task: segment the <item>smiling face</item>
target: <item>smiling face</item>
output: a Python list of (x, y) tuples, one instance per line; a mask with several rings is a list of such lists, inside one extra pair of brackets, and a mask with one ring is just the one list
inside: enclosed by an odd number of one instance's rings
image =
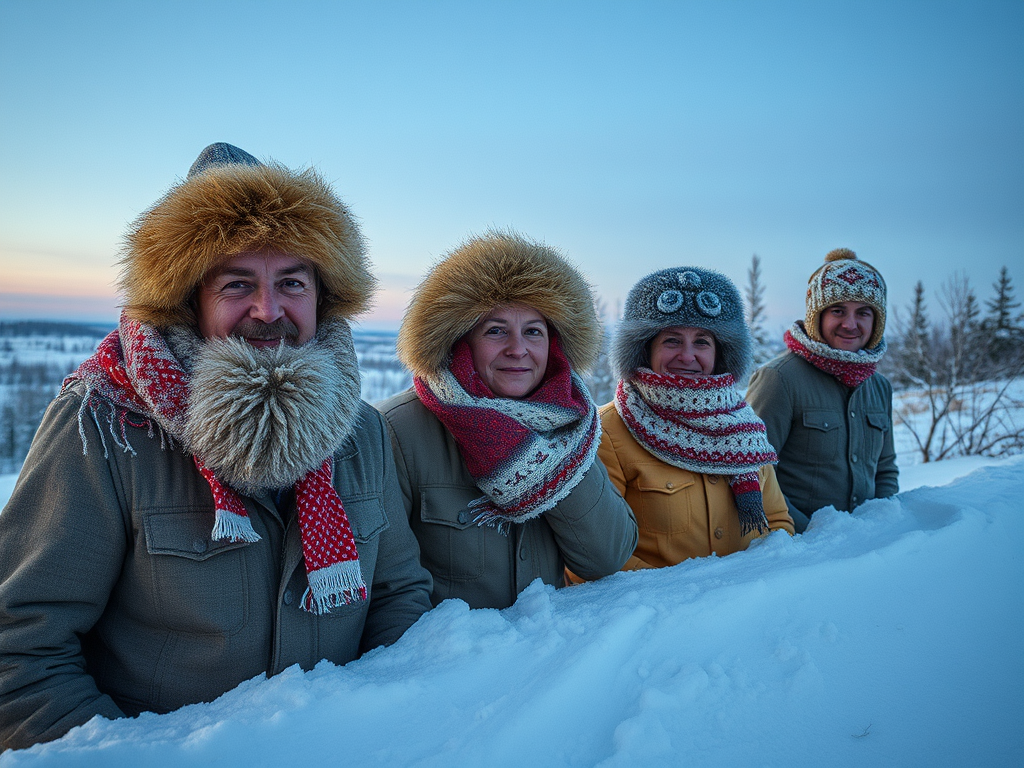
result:
[(704, 329), (674, 326), (662, 330), (652, 339), (650, 347), (650, 367), (655, 373), (676, 375), (692, 378), (713, 374), (716, 357), (716, 341), (712, 333)]
[(831, 305), (820, 313), (820, 328), (821, 336), (830, 347), (839, 350), (855, 352), (865, 347), (871, 337), (875, 318), (874, 310), (869, 304), (851, 301)]
[(532, 393), (540, 383), (546, 371), (549, 346), (549, 330), (544, 317), (531, 308), (520, 304), (495, 308), (484, 316), (469, 333), (466, 338), (470, 348), (475, 369), (489, 389), (498, 397), (523, 398)]
[(317, 290), (313, 269), (300, 259), (272, 249), (241, 253), (228, 259), (217, 269), (206, 276), (196, 295), (196, 311), (200, 334), (205, 338), (240, 337), (256, 347), (275, 347), (282, 342), (298, 347), (313, 338), (316, 330)]

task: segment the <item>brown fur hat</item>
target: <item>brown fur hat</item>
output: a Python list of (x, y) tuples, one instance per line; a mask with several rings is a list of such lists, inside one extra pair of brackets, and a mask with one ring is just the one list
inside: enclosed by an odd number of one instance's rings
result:
[(531, 241), (513, 232), (489, 231), (483, 235), (470, 238), (435, 265), (417, 288), (401, 325), (397, 345), (398, 358), (416, 376), (436, 374), (448, 364), (453, 345), (476, 325), (480, 318), (496, 306), (522, 304), (535, 309), (557, 330), (564, 350), (574, 370), (581, 374), (593, 366), (600, 351), (601, 330), (590, 287), (580, 272), (554, 249)]
[(319, 281), (318, 320), (334, 317), (349, 318), (367, 309), (376, 284), (369, 271), (365, 245), (353, 216), (321, 177), (312, 169), (294, 172), (277, 163), (264, 164), (229, 144), (214, 144), (203, 151), (186, 180), (176, 185), (130, 226), (122, 253), (120, 283), (128, 316), (162, 328), (177, 324), (196, 325), (196, 319), (189, 300), (207, 273), (230, 255), (271, 247), (306, 261), (314, 267)]

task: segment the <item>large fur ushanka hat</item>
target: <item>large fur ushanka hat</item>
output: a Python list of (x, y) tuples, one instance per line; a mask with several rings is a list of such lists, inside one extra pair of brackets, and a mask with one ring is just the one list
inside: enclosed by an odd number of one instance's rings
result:
[(496, 306), (519, 304), (534, 308), (557, 330), (565, 353), (575, 371), (580, 374), (592, 367), (600, 351), (601, 330), (590, 287), (580, 272), (554, 249), (531, 241), (513, 232), (490, 231), (481, 236), (470, 238), (435, 265), (416, 289), (399, 331), (397, 349), (399, 359), (416, 377), (436, 374), (448, 364), (453, 345), (476, 325), (480, 318)]
[(752, 362), (752, 338), (744, 317), (744, 306), (738, 290), (731, 280), (718, 272), (697, 267), (679, 267), (659, 271), (642, 278), (630, 291), (627, 297), (623, 316), (612, 344), (611, 357), (615, 376), (626, 380), (637, 368), (650, 366), (648, 344), (661, 330), (675, 326), (701, 328), (713, 333), (717, 342), (716, 361), (739, 382), (744, 378)]
[(186, 180), (176, 185), (132, 224), (126, 236), (121, 262), (120, 284), (128, 317), (160, 327), (197, 324), (189, 299), (208, 272), (226, 258), (239, 253), (272, 247), (313, 265), (319, 281), (318, 320), (334, 317), (349, 318), (367, 309), (376, 284), (369, 271), (365, 244), (352, 215), (323, 179), (312, 169), (294, 172), (277, 163), (264, 164), (242, 150), (223, 142), (207, 147), (192, 166)]

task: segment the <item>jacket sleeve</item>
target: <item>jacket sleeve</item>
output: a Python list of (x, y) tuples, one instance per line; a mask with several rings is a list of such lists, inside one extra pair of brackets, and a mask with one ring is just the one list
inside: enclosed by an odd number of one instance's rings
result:
[(380, 429), (383, 458), (383, 479), (386, 515), (389, 522), (388, 528), (381, 534), (370, 603), (362, 640), (362, 651), (395, 642), (420, 616), (431, 608), (430, 595), (432, 587), (431, 575), (420, 565), (420, 553), (417, 541), (409, 526), (407, 509), (400, 486), (389, 435), (381, 415), (373, 411), (376, 421), (366, 427)]
[(795, 534), (794, 523), (789, 511), (789, 506), (778, 484), (774, 469), (771, 465), (767, 465), (760, 470), (763, 507), (768, 524), (771, 531), (780, 530), (785, 530), (791, 535)]
[(620, 570), (635, 549), (638, 538), (638, 528), (633, 512), (613, 484), (601, 460), (596, 459), (579, 483), (566, 498), (543, 515), (551, 528), (567, 568), (579, 577), (588, 580), (600, 578)]
[(0, 518), (0, 743), (5, 748), (24, 748), (39, 742), (53, 740), (98, 715), (112, 719), (125, 716), (110, 697), (100, 692), (86, 668), (81, 642), (99, 620), (120, 573), (127, 549), (128, 528), (108, 462), (103, 441), (88, 412), (83, 413), (81, 426), (89, 451), (84, 456), (78, 417), (80, 398), (70, 393), (55, 400), (47, 410), (25, 462), (14, 491)]
[(896, 495), (899, 491), (898, 476), (899, 472), (896, 462), (896, 453), (894, 445), (892, 410), (892, 391), (891, 384), (885, 379), (885, 395), (888, 407), (889, 429), (886, 430), (883, 440), (882, 450), (878, 460), (875, 476), (875, 498), (884, 498)]
[[(752, 373), (746, 396), (746, 400), (765, 424), (768, 440), (781, 457), (788, 438), (793, 418), (792, 398), (782, 377), (773, 367), (765, 366)], [(783, 495), (796, 533), (802, 533), (809, 523), (810, 518), (805, 512), (797, 508)]]

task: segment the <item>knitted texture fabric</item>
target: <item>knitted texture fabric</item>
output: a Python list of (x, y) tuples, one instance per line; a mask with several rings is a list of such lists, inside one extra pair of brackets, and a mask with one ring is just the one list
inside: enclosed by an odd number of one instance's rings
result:
[(826, 342), (820, 332), (820, 313), (831, 305), (849, 301), (860, 302), (870, 305), (875, 313), (874, 323), (871, 336), (866, 345), (867, 349), (876, 347), (883, 338), (886, 316), (886, 284), (878, 270), (866, 262), (859, 260), (852, 250), (841, 248), (829, 252), (825, 258), (825, 264), (813, 273), (809, 279), (806, 296), (805, 330), (810, 338), (818, 342)]
[(784, 341), (788, 349), (815, 367), (835, 377), (846, 386), (852, 389), (865, 381), (875, 373), (878, 364), (887, 349), (886, 341), (882, 338), (876, 347), (853, 352), (836, 349), (825, 343), (811, 339), (806, 332), (802, 321), (796, 321), (792, 327), (784, 333)]
[[(78, 416), (84, 451), (88, 451), (82, 418), (87, 408), (98, 425), (105, 418), (116, 445), (132, 452), (126, 430), (128, 426), (158, 428), (162, 436), (185, 444), (189, 425), (189, 398), (192, 378), (173, 353), (165, 338), (153, 327), (122, 315), (120, 326), (102, 341), (97, 351), (65, 380), (64, 387), (79, 379), (88, 387)], [(313, 613), (325, 613), (335, 606), (366, 599), (366, 587), (362, 577), (354, 538), (341, 500), (332, 484), (333, 458), (321, 458), (295, 484), (296, 508), (309, 584), (302, 606)], [(202, 456), (192, 454), (195, 465), (210, 487), (215, 510), (211, 536), (214, 540), (259, 541), (240, 495), (207, 467)], [(133, 412), (145, 420), (141, 423), (133, 421)]]
[(596, 408), (582, 380), (571, 368), (556, 334), (552, 333), (546, 373), (539, 387), (528, 397), (521, 399), (495, 397), (474, 369), (470, 348), (463, 339), (456, 343), (449, 368), (436, 376), (418, 377), (413, 382), (420, 400), (444, 425), (456, 441), (467, 469), (485, 495), (472, 503), (478, 525), (493, 525), (506, 532), (510, 523), (522, 523), (554, 507), (580, 482), (595, 460), (601, 431)]
[(730, 279), (719, 273), (699, 267), (679, 267), (659, 271), (646, 276), (636, 283), (627, 296), (623, 317), (618, 327), (611, 351), (613, 370), (619, 379), (628, 379), (632, 373), (642, 367), (650, 367), (648, 343), (661, 331), (670, 327), (691, 327), (710, 331), (716, 339), (720, 371), (730, 373), (738, 380), (743, 380), (752, 362), (752, 339), (744, 318), (743, 302), (738, 291)]
[(630, 432), (640, 445), (664, 463), (698, 473), (727, 475), (735, 498), (743, 534), (768, 531), (758, 473), (760, 467), (778, 462), (777, 454), (767, 440), (765, 425), (742, 398), (730, 373), (694, 378), (656, 373), (648, 368), (639, 368), (630, 378), (620, 380), (615, 397), (615, 406)]

